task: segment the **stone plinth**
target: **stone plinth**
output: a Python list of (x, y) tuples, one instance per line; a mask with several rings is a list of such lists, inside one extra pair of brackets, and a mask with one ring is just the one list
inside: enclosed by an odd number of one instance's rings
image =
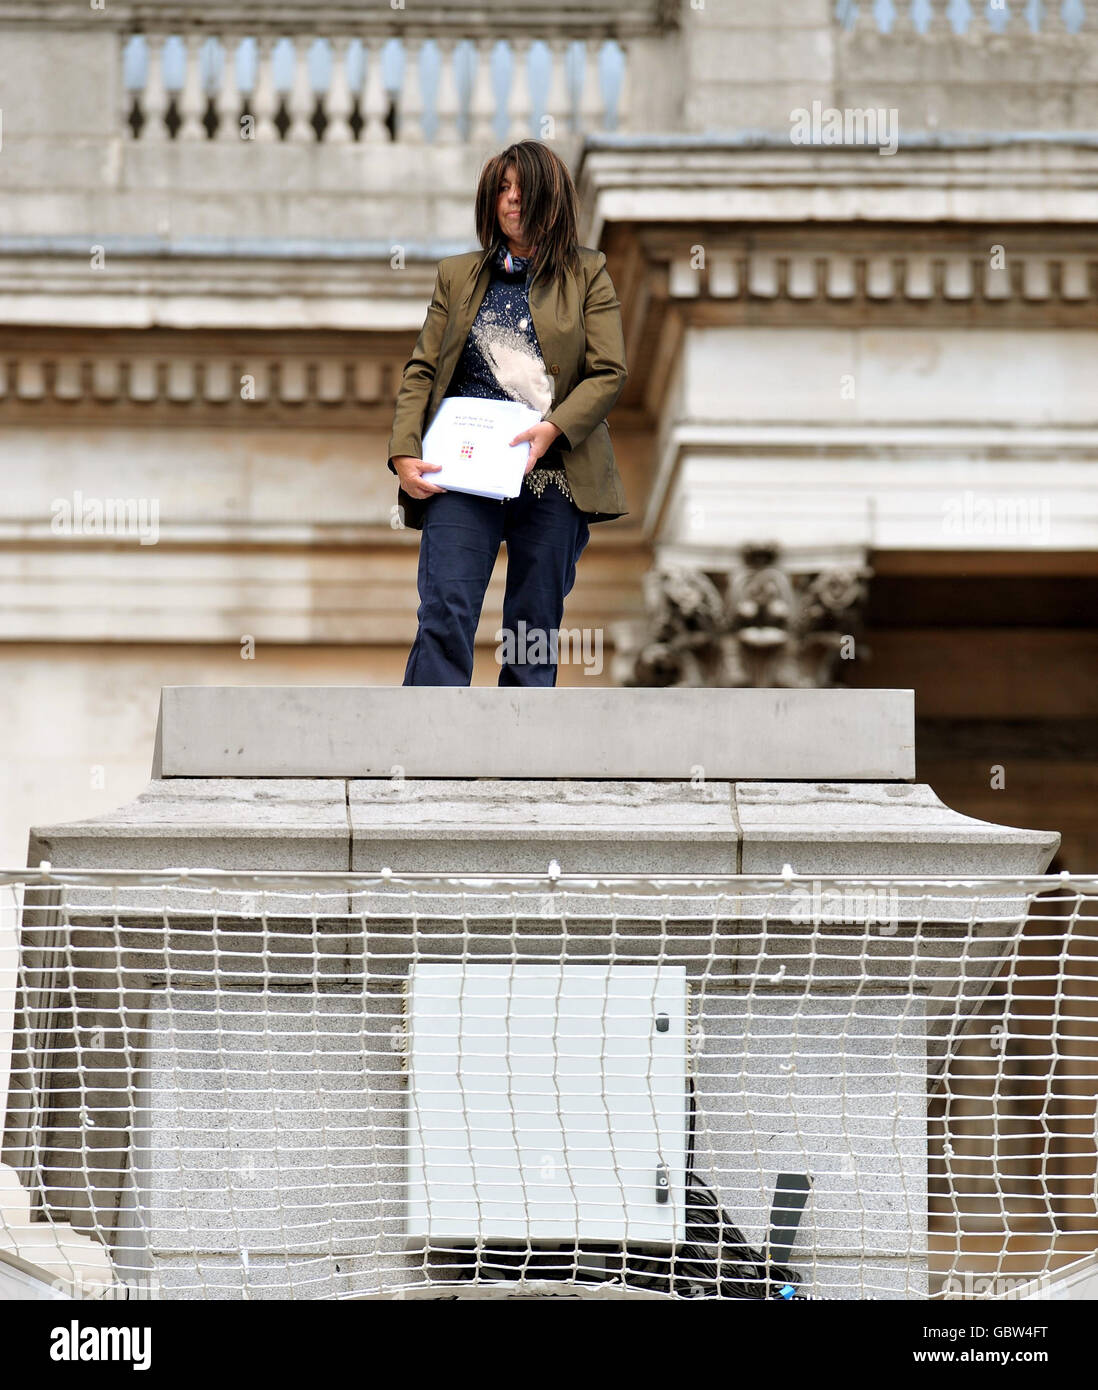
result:
[[(164, 692), (156, 775), (138, 799), (106, 818), (34, 829), (30, 857), (61, 869), (188, 869), (187, 876), (129, 886), (121, 909), (111, 887), (66, 886), (64, 919), (39, 910), (24, 923), (23, 974), (38, 992), (21, 1000), (4, 1156), (62, 1219), (106, 1233), (123, 1272), (153, 1272), (169, 1297), (328, 1297), (412, 1289), (427, 1276), (402, 1239), (405, 1083), (401, 1065), (402, 991), (414, 959), (684, 965), (692, 993), (698, 1170), (751, 1241), (761, 1241), (778, 1172), (810, 1173), (814, 1186), (793, 1258), (814, 1293), (834, 1297), (915, 1297), (926, 1290), (927, 1080), (939, 1073), (956, 1029), (979, 1003), (1024, 919), (1032, 889), (1008, 881), (979, 893), (965, 878), (1041, 874), (1059, 843), (1054, 833), (1004, 828), (957, 815), (911, 777), (911, 692), (262, 690)], [(818, 875), (935, 877), (935, 883), (884, 883), (892, 896), (850, 918), (820, 910)], [(73, 1060), (73, 1043), (100, 1028), (117, 1046)], [(826, 772), (793, 780), (790, 750)], [(244, 871), (274, 869), (288, 877), (256, 884)], [(52, 1110), (35, 1105), (45, 1086), (53, 1089)], [(415, 726), (435, 731), (414, 746)]]
[(162, 777), (518, 778), (719, 780), (732, 778), (801, 781), (832, 778), (866, 781), (910, 780), (914, 775), (914, 692), (901, 690), (667, 689), (564, 688), (520, 690), (495, 687), (420, 688), (386, 687), (170, 687), (163, 690), (153, 773)]

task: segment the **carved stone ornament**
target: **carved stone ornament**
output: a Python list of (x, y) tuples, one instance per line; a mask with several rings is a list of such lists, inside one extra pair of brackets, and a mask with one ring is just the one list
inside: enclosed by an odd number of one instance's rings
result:
[(624, 686), (755, 687), (801, 688), (842, 686), (847, 663), (870, 654), (858, 636), (871, 570), (867, 565), (848, 564), (807, 574), (792, 574), (783, 567), (775, 544), (753, 544), (743, 547), (740, 564), (721, 574), (661, 560), (642, 581), (648, 618), (640, 623), (617, 625), (613, 675)]

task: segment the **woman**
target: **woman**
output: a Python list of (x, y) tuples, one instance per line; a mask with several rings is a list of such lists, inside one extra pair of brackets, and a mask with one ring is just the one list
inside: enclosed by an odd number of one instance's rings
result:
[[(481, 173), (475, 203), (477, 234), (483, 250), (441, 260), (430, 308), (398, 391), (387, 466), (399, 477), (398, 508), (404, 524), (420, 531), (418, 632), (408, 657), (404, 685), (470, 685), (473, 670), (475, 633), (501, 541), (507, 544), (507, 575), (503, 606), (504, 654), (498, 685), (554, 686), (557, 678), (557, 636), (565, 599), (573, 586), (577, 561), (589, 539), (589, 523), (626, 515), (624, 493), (605, 420), (627, 380), (620, 308), (602, 253), (576, 244), (576, 188), (560, 157), (538, 141), (523, 140), (490, 159)], [(542, 420), (510, 441), (531, 445), (520, 495), (502, 502), (444, 489), (429, 477), (438, 467), (419, 458), (423, 435), (445, 395), (524, 401), (540, 412)]]

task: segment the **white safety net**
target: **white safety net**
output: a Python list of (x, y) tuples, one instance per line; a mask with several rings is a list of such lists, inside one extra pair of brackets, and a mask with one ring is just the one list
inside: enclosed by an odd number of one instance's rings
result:
[(69, 1296), (191, 1299), (535, 1297), (861, 1299), (1041, 1296), (1098, 1249), (1095, 1173), (1098, 1060), (1098, 878), (954, 879), (567, 875), (541, 876), (23, 870), (0, 876), (0, 1096), (7, 1031), (13, 1040), (0, 1183), (0, 1279)]

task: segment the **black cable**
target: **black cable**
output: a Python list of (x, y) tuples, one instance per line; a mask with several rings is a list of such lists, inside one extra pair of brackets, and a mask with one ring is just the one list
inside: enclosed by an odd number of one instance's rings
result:
[[(712, 1189), (695, 1173), (697, 1108), (694, 1081), (690, 1078), (685, 1184), (685, 1239), (665, 1257), (649, 1257), (627, 1247), (621, 1251), (620, 1277), (624, 1286), (672, 1294), (687, 1298), (718, 1298), (728, 1300), (804, 1299), (806, 1295), (798, 1293), (803, 1278), (788, 1266), (770, 1260), (764, 1251), (751, 1246), (742, 1230), (733, 1222)], [(584, 1263), (584, 1254), (605, 1258), (605, 1251), (585, 1252), (578, 1246), (573, 1251), (497, 1250), (468, 1253), (455, 1272), (460, 1277), (475, 1279), (488, 1271), (495, 1279), (516, 1279), (535, 1272), (545, 1278), (566, 1278)]]
[(695, 1152), (697, 1109), (694, 1081), (689, 1078), (689, 1115), (686, 1162), (685, 1241), (673, 1249), (665, 1273), (656, 1260), (632, 1258), (625, 1271), (625, 1282), (689, 1297), (762, 1300), (795, 1298), (802, 1278), (788, 1267), (769, 1260), (764, 1252), (751, 1246), (743, 1232), (732, 1221), (714, 1193), (695, 1173)]

